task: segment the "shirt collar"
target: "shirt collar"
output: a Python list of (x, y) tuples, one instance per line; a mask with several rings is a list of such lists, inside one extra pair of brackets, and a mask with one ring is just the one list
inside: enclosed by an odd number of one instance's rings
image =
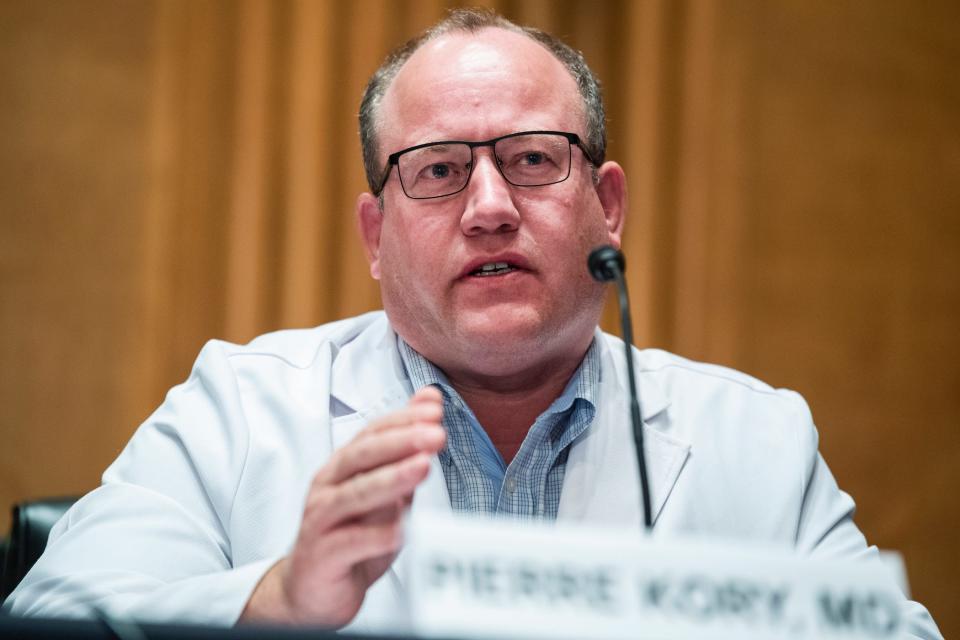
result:
[[(595, 337), (580, 364), (563, 391), (546, 410), (545, 414), (560, 413), (568, 410), (577, 399), (586, 401), (592, 408), (596, 408), (601, 376), (600, 365), (599, 348)], [(438, 386), (444, 394), (445, 402), (451, 401), (463, 408), (467, 408), (459, 394), (452, 386), (446, 376), (441, 370), (411, 347), (398, 335), (397, 345), (400, 356), (414, 391), (429, 385)]]

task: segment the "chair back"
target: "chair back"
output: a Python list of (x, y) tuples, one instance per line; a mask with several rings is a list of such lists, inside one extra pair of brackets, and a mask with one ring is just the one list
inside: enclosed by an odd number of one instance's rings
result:
[(52, 527), (77, 500), (77, 496), (68, 497), (48, 498), (22, 502), (14, 506), (12, 512), (12, 524), (9, 538), (6, 543), (6, 552), (3, 557), (2, 574), (0, 578), (0, 600), (5, 599), (19, 583), (44, 551)]

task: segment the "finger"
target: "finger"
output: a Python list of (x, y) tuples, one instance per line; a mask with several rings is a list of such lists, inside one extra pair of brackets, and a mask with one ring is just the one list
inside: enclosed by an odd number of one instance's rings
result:
[(432, 385), (428, 385), (417, 390), (411, 398), (409, 402), (431, 402), (442, 403), (443, 399), (442, 393), (438, 387)]
[(412, 505), (413, 497), (413, 493), (410, 493), (397, 500), (388, 506), (366, 514), (355, 521), (374, 523), (383, 522), (401, 517), (406, 514)]
[(415, 423), (411, 426), (396, 428), (364, 438), (357, 438), (335, 452), (328, 462), (315, 476), (314, 485), (319, 486), (338, 484), (359, 473), (368, 472), (388, 464), (400, 461), (418, 453), (435, 454), (443, 447), (446, 441), (446, 432), (442, 427), (434, 424)]
[[(358, 564), (377, 558), (396, 554), (401, 548), (403, 541), (403, 533), (402, 520), (398, 518), (387, 522), (372, 524), (353, 524), (338, 528), (327, 535), (321, 548), (316, 550), (321, 557), (314, 558), (316, 562), (327, 562), (333, 575), (346, 575)], [(374, 580), (380, 576), (370, 576)]]
[(398, 519), (403, 513), (404, 508), (402, 500), (397, 500), (386, 506), (372, 511), (362, 515), (362, 516), (351, 521), (344, 521), (340, 526), (344, 526), (352, 522), (373, 524), (386, 522)]
[(364, 517), (378, 510), (393, 506), (407, 495), (412, 493), (415, 488), (429, 473), (430, 457), (424, 453), (418, 453), (410, 457), (378, 468), (368, 472), (357, 474), (338, 484), (321, 487), (309, 494), (304, 515), (304, 527), (317, 534), (330, 530), (348, 520)]
[(383, 433), (391, 430), (408, 426), (419, 425), (440, 426), (442, 422), (442, 405), (432, 403), (417, 403), (397, 410), (372, 421), (356, 436), (355, 440)]
[(432, 386), (428, 386), (417, 391), (410, 399), (405, 407), (371, 422), (358, 436), (369, 435), (414, 422), (425, 422), (440, 425), (442, 420), (442, 396), (439, 390)]

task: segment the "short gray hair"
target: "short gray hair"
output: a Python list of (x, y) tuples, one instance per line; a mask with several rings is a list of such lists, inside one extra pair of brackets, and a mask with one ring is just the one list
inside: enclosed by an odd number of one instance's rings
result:
[(380, 164), (378, 131), (380, 106), (385, 93), (403, 65), (424, 44), (441, 36), (455, 32), (475, 33), (486, 28), (498, 28), (525, 35), (543, 46), (566, 67), (577, 84), (583, 101), (586, 123), (586, 139), (584, 143), (596, 165), (603, 164), (606, 148), (606, 123), (600, 84), (581, 53), (555, 37), (539, 29), (517, 25), (496, 13), (486, 9), (454, 9), (441, 21), (392, 51), (370, 79), (363, 94), (359, 114), (360, 134), (366, 178), (371, 191), (376, 190), (384, 168)]

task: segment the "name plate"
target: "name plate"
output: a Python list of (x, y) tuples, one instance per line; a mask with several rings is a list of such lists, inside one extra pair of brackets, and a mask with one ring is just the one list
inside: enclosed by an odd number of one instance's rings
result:
[(475, 638), (612, 638), (867, 639), (894, 638), (900, 633), (902, 595), (880, 561), (818, 560), (781, 550), (696, 541), (660, 541), (637, 531), (526, 523), (437, 514), (420, 514), (410, 520), (402, 561), (406, 563), (413, 630), (417, 635)]

